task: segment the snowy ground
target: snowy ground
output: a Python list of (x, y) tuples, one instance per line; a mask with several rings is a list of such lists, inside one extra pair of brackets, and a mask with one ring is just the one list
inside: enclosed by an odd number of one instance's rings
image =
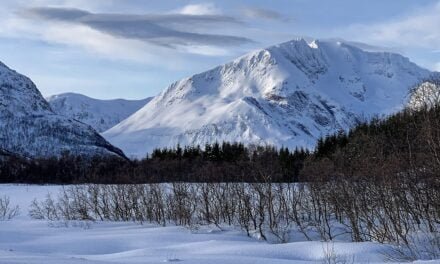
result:
[[(49, 223), (45, 221), (31, 220), (27, 214), (28, 206), (34, 198), (43, 199), (48, 192), (56, 194), (60, 186), (50, 186), (0, 185), (0, 196), (6, 195), (10, 197), (13, 204), (18, 204), (21, 209), (21, 215), (10, 221), (0, 222), (0, 263), (80, 263), (84, 264), (99, 263), (162, 263), (166, 262), (197, 263), (299, 263), (322, 263), (323, 254), (328, 249), (333, 248), (341, 261), (345, 260), (349, 263), (377, 263), (386, 262), (382, 253), (387, 250), (388, 246), (372, 243), (359, 243), (337, 242), (331, 244), (319, 242), (300, 241), (284, 244), (271, 244), (248, 237), (238, 230), (219, 231), (219, 229), (206, 227), (196, 231), (191, 231), (182, 227), (160, 227), (152, 225), (142, 225), (131, 223), (120, 223), (98, 222), (87, 225), (83, 223), (71, 224), (67, 227), (62, 223)], [(440, 261), (430, 261), (425, 263), (440, 263)]]

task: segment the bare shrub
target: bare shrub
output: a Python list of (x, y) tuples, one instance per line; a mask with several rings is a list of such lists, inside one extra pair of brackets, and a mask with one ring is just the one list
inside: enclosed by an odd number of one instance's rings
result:
[(350, 264), (355, 263), (355, 259), (354, 256), (350, 256), (338, 254), (335, 250), (334, 245), (334, 243), (333, 243), (328, 242), (323, 244), (323, 257), (321, 261), (322, 264)]
[[(49, 220), (53, 221), (61, 219), (59, 215), (59, 213), (60, 207), (57, 207), (56, 202), (49, 193), (48, 195), (47, 193), (45, 200), (40, 202), (38, 200), (34, 199), (31, 204), (30, 207), (29, 212), (29, 216), (34, 219), (41, 220)], [(66, 208), (62, 208), (62, 210), (66, 210)]]
[[(415, 244), (413, 234), (423, 230), (430, 236), (438, 234), (439, 218), (438, 189), (428, 184), (409, 184), (404, 181), (383, 181), (365, 180), (351, 181), (343, 179), (336, 179), (320, 182), (295, 184), (266, 182), (254, 183), (183, 183), (132, 185), (82, 185), (65, 187), (55, 199), (49, 195), (42, 201), (33, 201), (29, 212), (32, 218), (38, 219), (70, 221), (74, 220), (87, 221), (130, 221), (142, 223), (147, 222), (163, 225), (171, 224), (184, 226), (194, 231), (203, 225), (214, 225), (222, 230), (224, 225), (240, 228), (249, 236), (255, 236), (263, 240), (280, 243), (288, 242), (293, 229), (299, 230), (310, 241), (316, 233), (322, 241), (331, 241), (341, 235), (351, 235), (352, 241), (373, 241), (411, 248)], [(424, 252), (424, 258), (433, 258), (438, 253), (429, 248), (435, 248), (439, 240), (431, 239), (426, 248), (415, 248), (416, 252)]]
[(388, 260), (393, 261), (408, 261), (423, 260), (440, 259), (440, 232), (420, 232), (416, 234), (412, 234), (408, 240), (408, 244), (402, 244), (396, 245), (388, 252), (383, 253)]
[(11, 199), (7, 196), (2, 196), (4, 197), (0, 197), (0, 221), (3, 221), (10, 220), (18, 215), (19, 215), (19, 206), (15, 206), (11, 205), (10, 200)]

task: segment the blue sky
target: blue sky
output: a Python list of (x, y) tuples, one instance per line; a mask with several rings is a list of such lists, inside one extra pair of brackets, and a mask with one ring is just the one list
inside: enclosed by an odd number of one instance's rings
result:
[(196, 1), (176, 0), (145, 1), (136, 0), (3, 0), (0, 12), (0, 61), (33, 79), (44, 96), (67, 92), (76, 92), (97, 98), (142, 98), (156, 94), (174, 81), (228, 61), (249, 51), (286, 41), (301, 36), (313, 38), (337, 38), (366, 43), (377, 46), (379, 50), (388, 50), (401, 53), (417, 63), (432, 70), (440, 70), (440, 0), (369, 0), (331, 0), (253, 0)]

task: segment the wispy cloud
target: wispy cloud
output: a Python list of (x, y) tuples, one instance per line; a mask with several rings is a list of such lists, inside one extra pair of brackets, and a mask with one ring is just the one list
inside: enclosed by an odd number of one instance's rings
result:
[(274, 10), (269, 9), (265, 8), (254, 7), (250, 6), (247, 6), (242, 8), (242, 14), (246, 17), (254, 19), (278, 20), (281, 21), (288, 21), (289, 19), (282, 14)]
[(389, 21), (366, 25), (353, 25), (342, 31), (342, 35), (350, 36), (351, 38), (372, 43), (378, 43), (384, 45), (400, 46), (425, 48), (437, 50), (440, 45), (440, 1), (437, 4), (428, 6), (416, 11), (412, 14)]
[(178, 13), (186, 15), (221, 15), (222, 11), (216, 6), (212, 3), (204, 3), (200, 4), (190, 4), (183, 7), (175, 11)]
[(22, 15), (28, 18), (62, 22), (78, 25), (82, 25), (98, 31), (115, 37), (138, 40), (163, 47), (174, 48), (181, 46), (235, 46), (253, 42), (246, 37), (227, 35), (206, 33), (192, 31), (208, 26), (214, 27), (219, 25), (232, 24), (236, 25), (243, 23), (232, 17), (221, 15), (165, 14), (147, 14), (143, 15), (131, 14), (94, 13), (79, 9), (59, 8), (34, 8), (25, 10)]

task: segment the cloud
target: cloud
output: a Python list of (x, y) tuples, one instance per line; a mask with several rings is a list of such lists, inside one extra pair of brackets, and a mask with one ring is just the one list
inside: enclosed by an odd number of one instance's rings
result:
[[(229, 24), (238, 25), (243, 23), (234, 18), (229, 16), (209, 14), (198, 15), (190, 14), (147, 14), (143, 15), (129, 14), (94, 13), (79, 9), (61, 8), (45, 8), (34, 8), (25, 10), (22, 15), (31, 19), (38, 19), (46, 21), (54, 21), (89, 27), (94, 30), (119, 38), (126, 39), (137, 40), (164, 47), (177, 49), (182, 46), (216, 46), (220, 47), (229, 46), (236, 46), (254, 42), (246, 37), (207, 33), (201, 31), (202, 29), (213, 28)], [(196, 12), (194, 6), (191, 12)]]
[(256, 19), (277, 20), (282, 21), (288, 21), (288, 20), (285, 16), (278, 12), (270, 9), (261, 8), (248, 6), (249, 7), (246, 7), (242, 8), (242, 14), (247, 17), (249, 18)]
[(435, 64), (434, 69), (435, 71), (440, 72), (440, 62), (439, 62)]
[(440, 1), (437, 4), (422, 8), (410, 15), (389, 21), (374, 24), (364, 25), (353, 25), (342, 31), (342, 35), (347, 35), (358, 40), (374, 43), (379, 43), (383, 45), (389, 45), (436, 49), (440, 46), (440, 15)]
[[(323, 40), (325, 40), (335, 42), (339, 41), (340, 42), (345, 43), (363, 50), (365, 51), (374, 52), (386, 52), (397, 53), (401, 53), (401, 51), (396, 47), (390, 47), (386, 46), (374, 45), (367, 43), (357, 41), (353, 41), (342, 38), (323, 38)], [(310, 41), (314, 40), (316, 38), (311, 38)], [(307, 40), (307, 36), (305, 39)]]
[(210, 3), (206, 3), (202, 4), (193, 4), (187, 5), (180, 9), (176, 10), (176, 12), (181, 14), (188, 15), (219, 15), (222, 13), (214, 4)]
[[(39, 23), (29, 23), (29, 20), (18, 17), (14, 17), (4, 21), (0, 30), (0, 36), (9, 39), (14, 39), (26, 42), (36, 46), (47, 45), (49, 51), (54, 48), (64, 50), (64, 53), (78, 56), (79, 52), (85, 51), (96, 58), (108, 60), (110, 62), (114, 61), (131, 62), (165, 68), (171, 70), (181, 70), (187, 67), (188, 59), (189, 56), (200, 54), (214, 56), (218, 55), (213, 53), (209, 54), (201, 53), (197, 51), (172, 50), (135, 39), (119, 38), (93, 29), (85, 25), (47, 22), (43, 20)], [(60, 57), (56, 53), (54, 57)]]

